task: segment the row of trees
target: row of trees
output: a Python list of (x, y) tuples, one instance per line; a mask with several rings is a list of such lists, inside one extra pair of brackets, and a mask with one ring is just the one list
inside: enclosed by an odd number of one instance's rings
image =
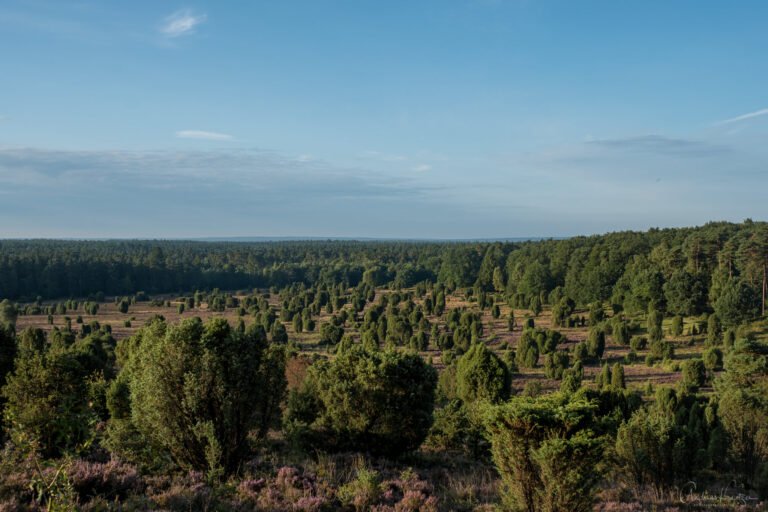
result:
[(281, 288), (295, 284), (355, 287), (362, 283), (372, 287), (389, 284), (395, 288), (407, 288), (424, 281), (437, 282), (450, 289), (476, 285), (481, 292), (500, 291), (516, 301), (518, 307), (548, 303), (554, 305), (565, 295), (581, 305), (605, 301), (630, 311), (645, 311), (652, 302), (673, 314), (690, 315), (717, 308), (752, 316), (758, 306), (764, 315), (768, 287), (768, 224), (746, 221), (741, 224), (711, 223), (702, 227), (613, 233), (606, 235), (521, 243), (305, 242), (233, 243), (114, 241), (97, 242), (35, 241), (0, 241), (0, 297), (32, 301), (37, 297), (50, 298), (133, 294), (138, 288), (153, 293), (203, 289)]

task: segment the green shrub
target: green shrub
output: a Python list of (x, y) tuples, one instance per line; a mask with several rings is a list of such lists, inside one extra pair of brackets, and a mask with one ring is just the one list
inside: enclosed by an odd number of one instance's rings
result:
[(705, 366), (707, 370), (711, 371), (715, 371), (721, 369), (723, 365), (723, 353), (719, 348), (715, 347), (710, 347), (704, 351), (702, 358)]
[(486, 400), (492, 402), (497, 402), (505, 400), (509, 397), (510, 385), (510, 374), (506, 365), (491, 351), (483, 343), (477, 343), (471, 346), (470, 350), (459, 359), (457, 365), (457, 395), (463, 402), (473, 402), (479, 400)]
[(683, 333), (683, 326), (684, 324), (682, 315), (675, 315), (672, 319), (671, 323), (670, 332), (673, 336), (681, 336)]
[(683, 362), (682, 367), (682, 373), (683, 373), (681, 385), (689, 390), (694, 391), (706, 383), (706, 370), (704, 362), (700, 359), (691, 359)]
[(87, 382), (88, 373), (71, 349), (62, 345), (57, 345), (41, 350), (23, 350), (16, 360), (14, 371), (7, 376), (7, 383), (2, 392), (6, 401), (5, 418), (11, 439), (33, 441), (45, 457), (53, 457), (78, 448), (91, 437), (91, 425), (98, 420), (90, 406)]
[(663, 340), (657, 340), (651, 342), (650, 347), (650, 356), (657, 360), (672, 359), (674, 356), (674, 346), (670, 342)]
[(357, 469), (355, 478), (351, 481), (341, 486), (336, 493), (343, 505), (352, 506), (356, 512), (363, 512), (368, 510), (379, 501), (381, 495), (380, 478), (377, 471), (364, 467)]
[[(262, 330), (251, 327), (245, 332), (233, 329), (225, 319), (213, 319), (204, 324), (198, 317), (170, 326), (158, 319), (149, 323), (128, 343), (127, 362), (114, 386), (127, 386), (130, 398), (130, 417), (116, 422), (115, 429), (126, 431), (132, 428), (151, 445), (169, 456), (181, 467), (212, 472), (229, 472), (236, 469), (247, 452), (249, 434), (253, 433), (258, 439), (264, 436), (279, 414), (279, 406), (285, 392), (285, 354), (280, 347), (268, 347)], [(112, 390), (110, 403), (114, 403), (119, 390)], [(117, 443), (116, 449), (119, 453), (122, 447)]]
[(612, 333), (614, 343), (624, 346), (628, 345), (630, 342), (630, 333), (629, 328), (626, 322), (617, 317), (618, 321), (614, 323)]
[(626, 389), (625, 376), (624, 367), (619, 363), (615, 363), (611, 371), (611, 380), (610, 385), (612, 389), (617, 390)]
[(504, 489), (503, 499), (506, 509), (533, 512), (552, 512), (561, 511), (586, 512), (592, 510), (597, 486), (602, 476), (600, 461), (603, 456), (603, 443), (590, 429), (596, 405), (572, 394), (557, 393), (541, 397), (517, 397), (502, 405), (488, 408), (486, 415), (486, 425), (491, 440), (493, 460), (500, 475)]
[(587, 344), (588, 354), (590, 358), (597, 359), (601, 359), (605, 349), (605, 334), (603, 330), (598, 328), (591, 328), (588, 335)]
[(437, 371), (416, 354), (407, 354), (394, 351), (367, 351), (359, 345), (354, 345), (331, 361), (321, 360), (312, 366), (301, 388), (291, 393), (285, 417), (285, 427), (288, 433), (304, 445), (329, 450), (360, 450), (382, 455), (396, 455), (416, 449), (425, 438), (432, 423)]
[(629, 342), (629, 346), (632, 350), (637, 351), (644, 350), (648, 345), (648, 339), (644, 336), (632, 336), (632, 338)]
[(647, 329), (648, 337), (651, 342), (663, 340), (663, 333), (662, 329), (663, 315), (661, 311), (649, 304), (649, 311), (647, 319)]
[(547, 354), (545, 361), (545, 374), (547, 378), (561, 380), (564, 372), (569, 366), (570, 360), (568, 353), (564, 351), (557, 351)]
[(707, 336), (706, 340), (709, 345), (719, 345), (721, 341), (722, 337), (722, 330), (721, 325), (719, 319), (716, 314), (711, 314), (708, 319), (707, 328)]
[(519, 340), (516, 352), (516, 358), (517, 366), (523, 368), (534, 368), (537, 366), (539, 357), (539, 348), (532, 334), (534, 330), (530, 329), (525, 331)]

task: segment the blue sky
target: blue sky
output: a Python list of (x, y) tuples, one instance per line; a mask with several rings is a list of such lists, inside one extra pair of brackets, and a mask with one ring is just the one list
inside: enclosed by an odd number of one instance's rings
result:
[(0, 237), (358, 236), (363, 237), (455, 238), (575, 235), (625, 229), (702, 224), (710, 220), (766, 219), (768, 173), (768, 29), (768, 2), (739, 1), (351, 0), (297, 0), (228, 2), (4, 0), (0, 7)]

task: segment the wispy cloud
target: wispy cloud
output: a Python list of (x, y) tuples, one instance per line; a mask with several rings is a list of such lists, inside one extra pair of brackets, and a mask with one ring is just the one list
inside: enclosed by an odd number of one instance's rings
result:
[(404, 155), (394, 154), (371, 150), (362, 152), (359, 156), (364, 159), (368, 159), (381, 161), (386, 162), (400, 162), (408, 160), (408, 157)]
[(38, 188), (105, 187), (113, 190), (115, 186), (157, 189), (186, 189), (199, 191), (213, 188), (237, 190), (260, 190), (276, 201), (314, 196), (321, 198), (367, 197), (388, 198), (418, 195), (428, 192), (428, 188), (416, 186), (407, 176), (394, 176), (362, 169), (339, 166), (318, 159), (304, 161), (274, 152), (245, 149), (234, 149), (210, 151), (70, 151), (33, 148), (0, 148), (0, 184)]
[(645, 135), (632, 137), (611, 139), (598, 139), (587, 141), (588, 145), (608, 150), (623, 151), (670, 156), (697, 157), (709, 156), (728, 152), (729, 148), (721, 145), (692, 139), (675, 138), (658, 135)]
[(757, 117), (768, 115), (768, 108), (765, 108), (751, 112), (731, 118), (716, 122), (715, 125), (723, 125), (730, 124), (738, 122)]
[(197, 26), (207, 20), (207, 14), (196, 14), (189, 9), (177, 11), (166, 18), (164, 23), (160, 29), (161, 33), (167, 37), (174, 38), (194, 33)]
[(431, 170), (432, 166), (428, 164), (421, 164), (412, 168), (413, 171), (420, 172), (426, 172)]
[(176, 137), (184, 139), (194, 139), (205, 140), (222, 141), (233, 140), (232, 136), (224, 133), (196, 130), (182, 130), (176, 132)]

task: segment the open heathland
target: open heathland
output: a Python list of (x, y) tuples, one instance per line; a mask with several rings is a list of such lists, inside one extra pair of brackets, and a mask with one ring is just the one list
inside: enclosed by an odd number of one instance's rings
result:
[(765, 317), (768, 224), (748, 221), (741, 224), (712, 223), (702, 227), (525, 242), (293, 242), (215, 243), (140, 241), (69, 242), (41, 240), (0, 242), (0, 365), (3, 451), (0, 460), (0, 506), (9, 510), (523, 510), (528, 511), (761, 510), (768, 491), (768, 322)]

